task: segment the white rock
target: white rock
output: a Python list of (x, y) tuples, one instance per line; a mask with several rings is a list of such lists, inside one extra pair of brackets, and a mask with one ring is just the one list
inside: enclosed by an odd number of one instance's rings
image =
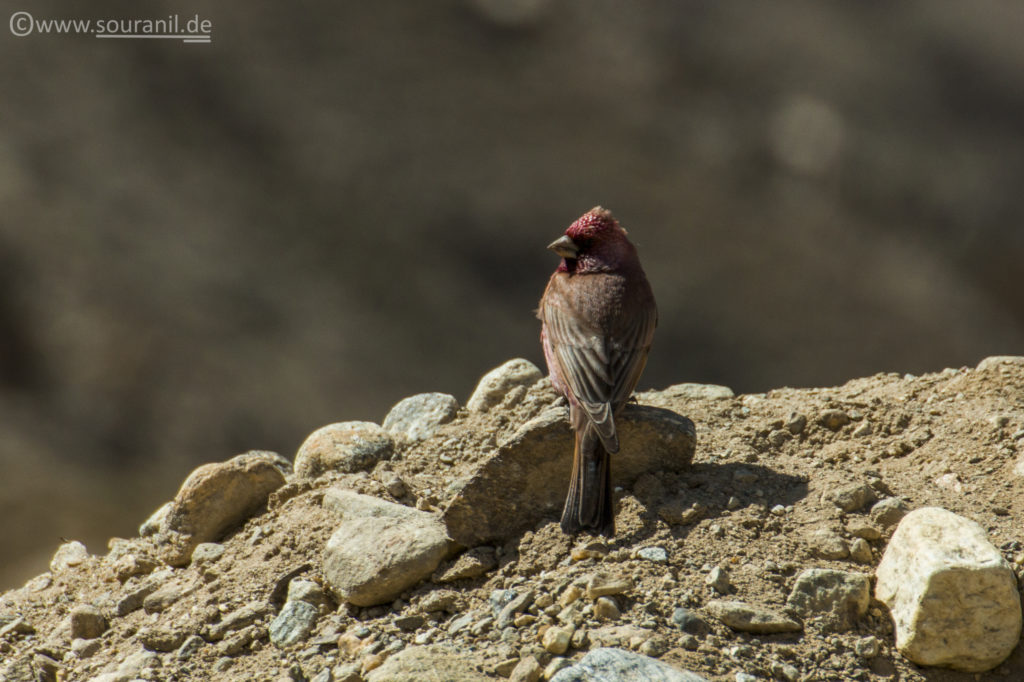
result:
[(905, 657), (920, 665), (944, 666), (969, 672), (981, 672), (995, 667), (1009, 655), (1020, 639), (1022, 619), (1020, 600), (1013, 571), (977, 523), (941, 508), (927, 507), (908, 513), (897, 528), (876, 571), (877, 583), (874, 596), (889, 607), (895, 623), (897, 648)]
[(421, 518), (366, 517), (344, 520), (332, 536), (324, 549), (323, 568), (324, 575), (334, 592), (351, 603), (360, 606), (371, 606), (393, 601), (405, 590), (431, 575), (448, 552), (450, 544), (444, 525), (433, 516), (421, 512)]
[(395, 405), (384, 419), (382, 426), (388, 432), (414, 440), (422, 440), (431, 436), (440, 426), (454, 419), (459, 407), (458, 402), (452, 395), (441, 393), (424, 393), (405, 398)]
[(524, 359), (513, 359), (489, 372), (482, 377), (466, 405), (469, 410), (475, 412), (485, 412), (502, 401), (506, 393), (516, 386), (528, 387), (543, 378), (543, 373), (532, 363)]

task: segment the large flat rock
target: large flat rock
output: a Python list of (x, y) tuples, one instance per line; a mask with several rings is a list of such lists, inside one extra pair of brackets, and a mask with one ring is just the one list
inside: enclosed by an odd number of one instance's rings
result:
[[(506, 538), (522, 530), (533, 527), (544, 518), (557, 519), (565, 499), (570, 477), (574, 440), (566, 407), (552, 407), (523, 425), (488, 458), (484, 460), (471, 477), (463, 481), (460, 489), (444, 511), (443, 519), (453, 540), (465, 546), (473, 546)], [(688, 468), (692, 460), (696, 442), (695, 426), (691, 420), (667, 409), (629, 404), (617, 419), (621, 447), (620, 452), (612, 455), (611, 473), (613, 486), (629, 486), (643, 473), (663, 470), (678, 471)]]

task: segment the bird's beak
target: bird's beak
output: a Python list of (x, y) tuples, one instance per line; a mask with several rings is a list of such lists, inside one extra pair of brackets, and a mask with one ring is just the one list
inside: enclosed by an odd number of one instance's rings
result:
[(573, 240), (568, 235), (564, 235), (550, 244), (546, 247), (563, 258), (571, 259), (575, 259), (578, 254), (579, 248)]

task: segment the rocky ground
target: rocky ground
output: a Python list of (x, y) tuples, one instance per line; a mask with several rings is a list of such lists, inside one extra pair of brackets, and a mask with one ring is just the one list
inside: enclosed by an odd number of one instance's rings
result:
[[(309, 437), (293, 460), (259, 451), (198, 469), (134, 537), (87, 549), (73, 540), (59, 547), (47, 572), (0, 596), (0, 668), (6, 680), (362, 680), (610, 679), (807, 680), (1024, 680), (1024, 658), (1018, 648), (988, 671), (973, 673), (914, 664), (897, 651), (890, 608), (875, 598), (876, 569), (907, 511), (937, 506), (966, 518), (1002, 554), (989, 563), (1012, 577), (1011, 605), (1019, 616), (1017, 585), (1024, 559), (1020, 528), (1024, 527), (1024, 358), (989, 358), (979, 365), (915, 377), (884, 373), (832, 388), (779, 390), (741, 397), (722, 387), (685, 384), (640, 394), (622, 417), (623, 450), (616, 459), (616, 538), (564, 538), (556, 524), (572, 444), (564, 414), (545, 378), (526, 361), (513, 361), (487, 376), (464, 407), (442, 393), (417, 396), (398, 405), (380, 425), (350, 422), (328, 426)], [(617, 665), (633, 666), (632, 672), (598, 676)], [(970, 621), (970, 614), (953, 612), (950, 620)]]

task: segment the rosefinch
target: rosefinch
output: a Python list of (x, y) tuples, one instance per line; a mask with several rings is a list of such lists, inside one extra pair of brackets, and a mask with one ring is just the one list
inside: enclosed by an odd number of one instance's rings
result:
[(541, 340), (553, 387), (568, 400), (575, 441), (571, 479), (560, 525), (566, 534), (588, 529), (610, 536), (614, 534), (614, 518), (611, 494), (609, 454), (620, 450), (614, 419), (632, 394), (645, 365), (658, 319), (654, 298), (634, 247), (610, 212), (597, 206), (575, 221), (558, 240), (547, 246), (563, 259), (545, 289), (537, 314), (542, 323)]

